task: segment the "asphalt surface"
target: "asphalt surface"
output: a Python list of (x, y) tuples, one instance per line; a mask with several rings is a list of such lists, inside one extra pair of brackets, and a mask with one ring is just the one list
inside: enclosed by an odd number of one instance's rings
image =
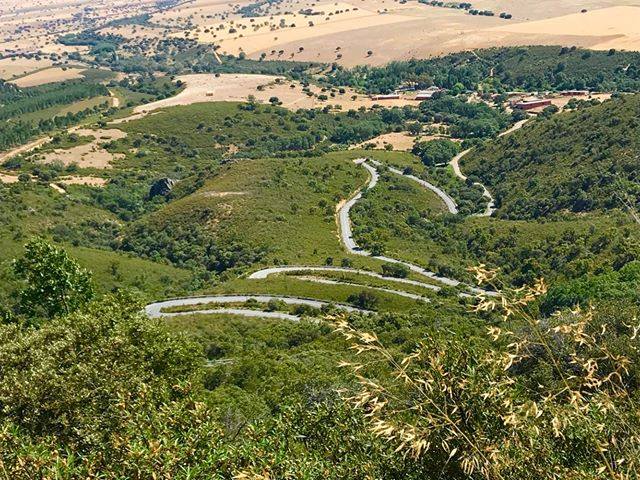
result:
[(252, 299), (262, 303), (266, 303), (272, 300), (278, 300), (290, 305), (306, 305), (315, 308), (320, 308), (331, 305), (335, 307), (349, 312), (372, 313), (371, 311), (356, 308), (351, 306), (304, 298), (273, 295), (207, 295), (209, 296), (186, 297), (166, 300), (149, 304), (145, 308), (145, 313), (151, 318), (157, 318), (181, 315), (203, 314), (210, 313), (234, 313), (239, 315), (252, 316), (266, 316), (261, 313), (270, 313), (279, 314), (275, 318), (291, 319), (299, 317), (278, 312), (263, 312), (255, 310), (236, 308), (229, 309), (225, 308), (193, 311), (187, 312), (174, 312), (170, 313), (161, 311), (165, 308), (175, 307), (192, 306), (215, 303), (242, 303)]

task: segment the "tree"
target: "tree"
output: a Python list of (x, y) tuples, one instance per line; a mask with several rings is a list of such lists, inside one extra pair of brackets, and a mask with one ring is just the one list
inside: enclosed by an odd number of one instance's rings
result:
[(425, 142), (415, 142), (412, 152), (419, 157), (425, 165), (433, 166), (434, 165), (447, 162), (458, 153), (460, 146), (456, 143), (447, 139), (439, 139)]
[(70, 313), (85, 305), (92, 299), (94, 292), (90, 273), (84, 269), (74, 260), (70, 258), (64, 250), (56, 247), (37, 237), (26, 244), (24, 256), (14, 262), (14, 273), (27, 283), (20, 293), (20, 308), (21, 312), (31, 317), (37, 317), (44, 316), (50, 318), (60, 315)]
[(412, 135), (416, 136), (422, 132), (422, 125), (418, 122), (413, 122), (408, 124), (407, 129), (411, 135)]
[(348, 297), (347, 301), (360, 308), (370, 310), (375, 310), (379, 302), (379, 298), (375, 295), (367, 291), (360, 291), (362, 292), (352, 294)]
[(393, 263), (389, 264), (382, 264), (382, 271), (384, 276), (400, 278), (405, 278), (409, 276), (410, 270), (406, 265), (398, 263)]

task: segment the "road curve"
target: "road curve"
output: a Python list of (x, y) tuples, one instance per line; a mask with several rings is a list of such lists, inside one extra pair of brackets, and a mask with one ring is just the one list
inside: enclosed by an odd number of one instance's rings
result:
[[(362, 190), (360, 190), (338, 210), (338, 214), (340, 237), (347, 251), (352, 254), (364, 256), (370, 256), (384, 262), (404, 265), (412, 271), (420, 275), (446, 285), (455, 287), (463, 283), (437, 274), (419, 266), (408, 262), (380, 255), (376, 256), (358, 246), (354, 239), (350, 219), (350, 210), (362, 196)], [(358, 159), (353, 162), (360, 164), (369, 171), (371, 176), (366, 188), (369, 189), (374, 188), (379, 179), (379, 175), (376, 169), (368, 163), (366, 159)], [(465, 284), (464, 286), (469, 290), (475, 293), (492, 294), (492, 292), (487, 291)]]
[[(264, 303), (274, 300), (282, 301), (288, 304), (307, 305), (317, 309), (331, 304), (348, 312), (374, 313), (346, 305), (309, 299), (271, 295), (211, 295), (209, 296), (189, 297), (167, 300), (150, 304), (145, 307), (146, 314), (152, 318), (170, 317), (180, 315), (223, 313), (257, 317), (270, 317), (297, 321), (300, 317), (279, 312), (265, 312), (257, 310), (229, 308), (211, 309), (188, 312), (180, 312), (166, 313), (161, 310), (169, 307), (198, 305), (212, 303), (234, 303), (245, 302), (251, 299)], [(468, 285), (453, 279), (441, 276), (414, 264), (382, 255), (376, 256), (358, 246), (354, 239), (350, 217), (350, 210), (362, 197), (363, 189), (359, 189), (354, 196), (338, 208), (337, 215), (340, 238), (348, 252), (355, 255), (370, 256), (384, 262), (404, 265), (413, 272), (445, 285), (454, 286), (464, 285), (466, 289), (474, 293), (488, 295), (496, 295), (496, 293)], [(271, 275), (281, 273), (323, 271), (353, 273), (418, 286), (436, 291), (441, 290), (438, 286), (412, 280), (385, 276), (366, 270), (327, 266), (280, 266), (259, 270), (249, 275), (248, 279), (265, 279)], [(431, 183), (397, 169), (389, 167), (391, 172), (405, 177), (436, 193), (443, 201), (451, 214), (458, 214), (456, 202), (446, 193)], [(365, 189), (373, 189), (379, 181), (379, 171), (364, 158), (360, 158), (353, 161), (361, 165), (369, 172), (370, 177)], [(418, 300), (429, 301), (427, 298), (405, 291), (362, 285), (362, 287), (375, 289)], [(456, 175), (461, 179), (466, 180), (459, 167), (459, 160), (471, 150), (462, 152), (452, 159), (451, 164)], [(481, 185), (490, 201), (484, 214), (490, 216), (493, 212), (493, 199), (485, 187)], [(311, 278), (307, 280), (321, 283), (347, 283), (328, 279)], [(381, 162), (369, 160), (373, 165), (380, 166)], [(523, 123), (510, 131), (521, 128)], [(470, 296), (464, 293), (459, 294), (464, 297)]]
[[(161, 311), (166, 308), (185, 306), (191, 306), (215, 303), (241, 303), (250, 300), (254, 300), (261, 303), (266, 303), (272, 300), (281, 301), (290, 305), (304, 305), (316, 308), (322, 308), (330, 305), (349, 312), (372, 313), (371, 311), (360, 309), (346, 305), (304, 298), (273, 295), (255, 295), (251, 294), (245, 295), (231, 295), (222, 294), (218, 295), (211, 295), (170, 299), (149, 304), (145, 308), (145, 312), (149, 318), (159, 318), (172, 316), (176, 313), (180, 315), (204, 313), (223, 313), (223, 309), (201, 310), (189, 312), (178, 312), (169, 313)], [(243, 311), (245, 309), (225, 309), (229, 310)], [(252, 312), (260, 312), (255, 310), (249, 310)]]
[[(392, 167), (387, 167), (391, 172), (409, 179), (434, 192), (443, 202), (450, 214), (459, 214), (455, 200), (440, 188), (430, 183), (411, 174), (407, 174), (400, 170)], [(382, 166), (382, 163), (372, 159), (368, 161), (377, 166)]]
[(282, 266), (280, 267), (273, 267), (260, 270), (254, 272), (247, 277), (250, 279), (265, 279), (271, 275), (282, 273), (309, 272), (325, 272), (350, 273), (367, 276), (394, 282), (417, 286), (438, 292), (442, 288), (432, 284), (404, 278), (391, 277), (367, 270), (344, 267), (320, 266)]
[[(473, 184), (481, 187), (483, 191), (483, 195), (488, 201), (484, 212), (474, 215), (477, 216), (491, 216), (496, 211), (494, 198), (484, 184), (477, 182)], [(472, 149), (470, 148), (459, 153), (449, 162), (456, 176), (465, 182), (468, 178), (461, 171), (459, 163), (462, 158), (469, 153)], [(532, 117), (528, 117), (515, 123), (515, 124), (508, 129), (498, 134), (499, 138), (518, 130), (524, 126)]]
[(161, 312), (161, 314), (154, 318), (168, 318), (198, 314), (202, 315), (217, 314), (226, 314), (250, 317), (269, 318), (285, 320), (297, 322), (300, 321), (301, 317), (296, 315), (289, 314), (281, 312), (277, 312), (258, 310), (235, 308), (218, 308), (216, 309), (211, 309), (180, 312)]
[[(478, 182), (472, 183), (481, 187), (483, 191), (483, 197), (487, 199), (487, 205), (484, 212), (473, 215), (475, 216), (490, 216), (496, 211), (495, 204), (495, 200), (487, 188), (482, 183)], [(464, 181), (468, 179), (462, 172), (459, 165), (459, 161), (473, 149), (468, 149), (463, 151), (458, 154), (450, 161), (450, 165), (452, 166), (454, 173), (457, 177)]]
[(428, 298), (420, 295), (405, 291), (376, 286), (364, 285), (352, 282), (330, 279), (312, 276), (300, 276), (296, 279), (322, 284), (335, 285), (345, 285), (374, 290), (421, 301), (427, 303), (432, 301)]
[[(369, 252), (364, 251), (358, 246), (353, 238), (353, 234), (351, 226), (350, 216), (349, 216), (351, 208), (362, 198), (362, 188), (353, 197), (342, 205), (338, 211), (338, 215), (340, 235), (343, 243), (349, 253), (357, 255), (370, 256)], [(354, 161), (354, 163), (362, 165), (369, 172), (370, 176), (366, 189), (371, 189), (375, 187), (379, 179), (378, 171), (366, 162), (366, 159), (361, 158)]]

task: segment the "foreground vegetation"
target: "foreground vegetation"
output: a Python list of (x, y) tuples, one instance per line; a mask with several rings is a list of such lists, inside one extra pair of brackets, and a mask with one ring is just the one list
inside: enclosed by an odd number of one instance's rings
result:
[[(38, 241), (30, 243), (15, 272), (22, 280), (16, 316), (9, 316), (0, 328), (2, 364), (0, 382), (3, 409), (0, 418), (0, 463), (10, 478), (125, 478), (289, 478), (438, 478), (539, 478), (575, 476), (592, 479), (632, 478), (637, 473), (638, 441), (634, 434), (640, 421), (636, 401), (637, 327), (627, 323), (637, 309), (613, 304), (594, 312), (575, 312), (557, 317), (551, 325), (539, 323), (526, 307), (546, 290), (543, 284), (515, 293), (504, 292), (505, 303), (492, 299), (478, 305), (477, 314), (460, 316), (451, 308), (413, 316), (391, 315), (329, 319), (327, 323), (255, 323), (233, 318), (181, 319), (168, 325), (142, 317), (137, 300), (124, 292), (96, 298), (86, 287), (89, 275), (62, 252)], [(25, 308), (36, 290), (47, 294), (56, 309), (42, 314)], [(476, 270), (479, 279), (493, 282), (493, 272)], [(193, 332), (191, 339), (180, 333), (185, 327)], [(501, 302), (506, 311), (492, 312)], [(561, 336), (562, 352), (556, 350)]]

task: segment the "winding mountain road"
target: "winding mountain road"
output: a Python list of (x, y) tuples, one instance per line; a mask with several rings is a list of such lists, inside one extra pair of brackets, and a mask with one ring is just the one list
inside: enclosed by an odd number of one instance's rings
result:
[[(409, 179), (419, 184), (423, 187), (432, 191), (443, 201), (450, 214), (459, 214), (455, 200), (440, 188), (430, 183), (411, 174), (407, 174), (400, 170), (392, 167), (388, 167), (389, 171)], [(369, 162), (376, 166), (382, 166), (382, 163), (369, 158)]]
[[(299, 322), (300, 317), (282, 312), (274, 312), (237, 308), (223, 308), (169, 313), (162, 310), (169, 307), (199, 305), (213, 303), (241, 303), (253, 299), (262, 303), (277, 300), (293, 305), (307, 305), (317, 309), (331, 304), (348, 312), (374, 313), (343, 304), (332, 304), (320, 300), (272, 295), (210, 295), (166, 300), (150, 304), (145, 307), (146, 314), (152, 318), (171, 317), (183, 315), (224, 313), (251, 317), (276, 318)], [(341, 242), (349, 253), (362, 256), (369, 256), (384, 262), (404, 265), (411, 271), (434, 281), (449, 286), (463, 286), (470, 292), (492, 296), (497, 293), (465, 284), (457, 280), (438, 275), (412, 263), (380, 255), (374, 255), (358, 246), (353, 236), (350, 212), (353, 207), (361, 198), (365, 189), (369, 190), (375, 187), (379, 180), (379, 173), (376, 167), (381, 167), (382, 163), (372, 159), (361, 158), (353, 161), (368, 171), (370, 178), (365, 187), (358, 190), (353, 197), (340, 206), (337, 211), (337, 218)], [(249, 275), (248, 279), (265, 279), (272, 275), (283, 273), (324, 272), (352, 273), (421, 287), (435, 291), (440, 291), (441, 287), (431, 284), (403, 278), (388, 277), (366, 270), (343, 267), (321, 266), (282, 266), (262, 269)], [(409, 179), (434, 192), (444, 203), (450, 214), (459, 214), (455, 200), (438, 187), (424, 180), (392, 167), (387, 167), (391, 172)], [(429, 298), (401, 290), (362, 285), (345, 281), (309, 276), (301, 278), (318, 283), (354, 285), (377, 290), (405, 297), (428, 302)], [(465, 182), (468, 178), (461, 172), (459, 161), (473, 149), (467, 149), (455, 156), (450, 162), (455, 175)], [(485, 186), (478, 182), (473, 182), (483, 188), (483, 194), (488, 200), (486, 210), (477, 216), (491, 216), (495, 210), (494, 198)], [(498, 136), (501, 137), (522, 128), (529, 120), (528, 118), (518, 122)], [(469, 293), (459, 293), (463, 297), (469, 297)]]
[(378, 273), (367, 270), (344, 267), (320, 266), (283, 266), (281, 267), (273, 267), (259, 270), (249, 275), (248, 279), (265, 279), (272, 275), (282, 273), (315, 272), (325, 272), (348, 273), (357, 274), (394, 282), (416, 286), (434, 291), (438, 291), (442, 288), (433, 284), (421, 282), (409, 279), (385, 276)]
[[(370, 256), (387, 263), (392, 263), (404, 265), (413, 272), (445, 285), (455, 287), (463, 284), (467, 289), (475, 293), (487, 294), (491, 295), (492, 292), (465, 284), (457, 280), (442, 276), (437, 275), (437, 274), (417, 265), (404, 261), (381, 255), (374, 255), (358, 246), (353, 237), (352, 227), (350, 217), (350, 210), (362, 197), (362, 188), (348, 201), (341, 206), (338, 212), (338, 216), (340, 235), (341, 240), (348, 252), (355, 255)], [(369, 171), (370, 175), (370, 179), (366, 187), (368, 190), (374, 188), (378, 182), (379, 178), (379, 174), (375, 167), (371, 166), (366, 159), (358, 159), (353, 162), (361, 165)], [(421, 180), (406, 174), (396, 169), (397, 174), (408, 178), (414, 181)], [(423, 181), (420, 181), (421, 186)]]
[[(492, 216), (496, 210), (494, 198), (485, 185), (479, 182), (475, 182), (472, 184), (480, 186), (483, 190), (483, 196), (488, 200), (486, 208), (484, 212), (474, 215), (477, 216)], [(461, 159), (469, 153), (472, 149), (471, 148), (461, 152), (452, 159), (450, 163), (455, 175), (462, 180), (466, 182), (467, 178), (461, 171), (459, 163)], [(527, 118), (517, 122), (511, 127), (498, 135), (499, 138), (518, 130), (524, 126), (531, 118)]]
[[(365, 285), (366, 289), (374, 290), (408, 298), (410, 299), (422, 301), (428, 304), (431, 300), (427, 297), (426, 297), (406, 291), (375, 286)], [(299, 276), (298, 279), (321, 284), (336, 285), (345, 285), (363, 288), (363, 285), (357, 283), (345, 281), (331, 279), (313, 276)]]
[(280, 301), (290, 305), (303, 305), (318, 309), (329, 306), (350, 312), (355, 312), (371, 314), (371, 311), (357, 308), (347, 305), (305, 298), (273, 295), (256, 295), (252, 294), (244, 295), (233, 295), (221, 294), (170, 299), (149, 304), (145, 308), (146, 315), (151, 318), (161, 318), (185, 315), (220, 313), (232, 313), (237, 315), (279, 318), (289, 320), (299, 320), (298, 316), (277, 312), (265, 312), (258, 310), (235, 308), (225, 308), (189, 311), (185, 312), (163, 312), (164, 309), (175, 307), (185, 307), (218, 303), (222, 304), (229, 303), (242, 303), (252, 300), (262, 303), (267, 303), (273, 300)]

